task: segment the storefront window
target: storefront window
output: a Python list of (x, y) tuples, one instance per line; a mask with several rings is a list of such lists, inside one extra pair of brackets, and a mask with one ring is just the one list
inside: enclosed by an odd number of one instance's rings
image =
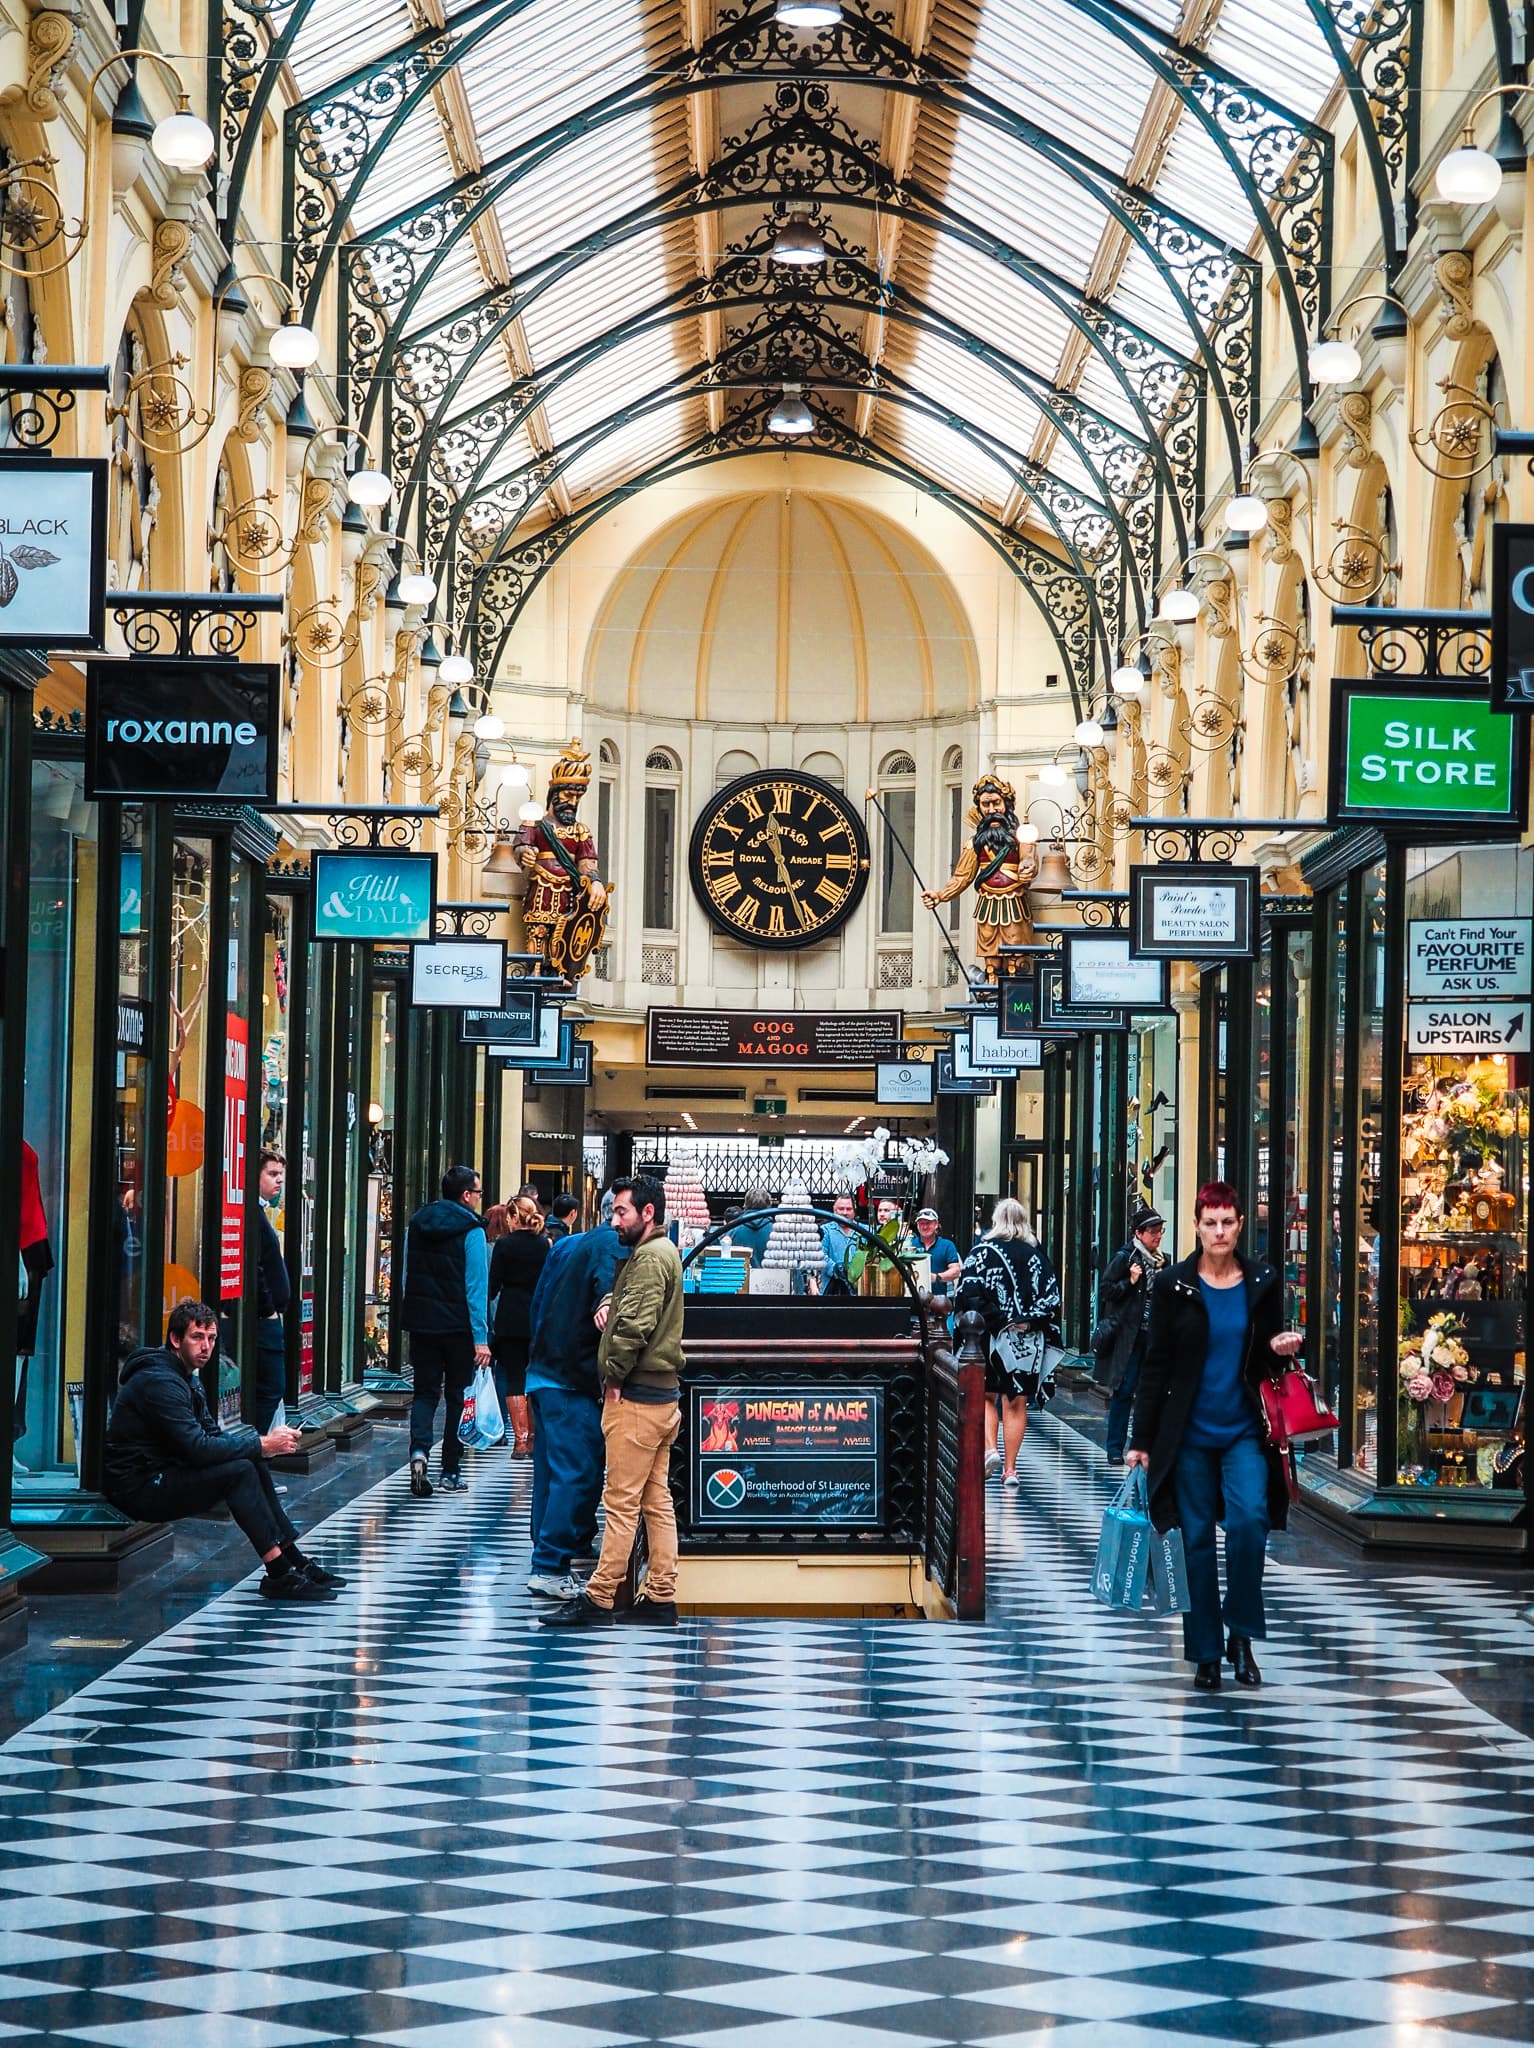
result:
[(394, 1212), (394, 1165), (398, 1006), (398, 985), (388, 982), (375, 985), (372, 994), (370, 1065), (371, 1093), (367, 1114), (368, 1157), (364, 1333), (367, 1363), (386, 1367), (393, 1291)]
[(150, 1007), (148, 1001), (147, 920), (144, 896), (143, 811), (125, 807), (122, 812), (119, 882), (118, 947), (119, 986), (114, 1111), (114, 1232), (117, 1297), (116, 1338), (118, 1364), (145, 1338), (144, 1196), (149, 1134)]
[(18, 1494), (76, 1482), (86, 1290), (87, 1212), (94, 1071), (94, 1012), (99, 814), (83, 797), (82, 769), (77, 762), (37, 760), (32, 770), (32, 814), (23, 1128), (22, 1255), (29, 1285), (19, 1312), (13, 1478)]
[(203, 1276), (203, 1169), (206, 1130), (207, 1018), (210, 972), (209, 948), (214, 849), (208, 840), (177, 838), (172, 849), (170, 953), (169, 1084), (166, 1160), (165, 1266), (162, 1311), (165, 1318), (180, 1299), (206, 1299), (216, 1276)]
[[(1334, 1412), (1342, 1413), (1344, 1307), (1343, 1171), (1347, 1115), (1347, 1062), (1349, 945), (1347, 891), (1344, 886), (1330, 898), (1325, 919), (1325, 997), (1328, 1008), (1324, 1079), (1325, 1085), (1324, 1186), (1316, 1191), (1323, 1212), (1318, 1241), (1319, 1277), (1323, 1297), (1321, 1375), (1327, 1399)], [(1360, 1403), (1346, 1433), (1356, 1462), (1362, 1463), (1366, 1444), (1369, 1470), (1373, 1464), (1373, 1411)]]
[(224, 1029), (220, 1205), (219, 1284), (221, 1319), (219, 1386), (221, 1419), (238, 1422), (241, 1412), (241, 1367), (243, 1360), (240, 1305), (247, 1291), (246, 1202), (251, 1155), (248, 1109), (250, 1097), (250, 999), (247, 939), (251, 920), (249, 871), (241, 860), (230, 879)]
[[(1530, 1056), (1469, 1045), (1416, 1053), (1409, 1030), (1403, 1077), (1401, 1160), (1400, 1314), (1397, 1350), (1398, 1478), (1403, 1485), (1493, 1489), (1518, 1487), (1524, 1426), (1529, 1166)], [(1412, 849), (1405, 855), (1409, 990), (1432, 993), (1422, 982), (1441, 979), (1452, 949), (1476, 948), (1483, 965), (1493, 955), (1498, 921), (1529, 917), (1534, 907), (1534, 858), (1525, 848), (1487, 847)]]
[(1287, 1325), (1304, 1330), (1308, 1324), (1307, 1275), (1311, 1128), (1314, 1109), (1312, 1090), (1312, 937), (1309, 930), (1289, 930), (1282, 966), (1287, 990), (1280, 1069), (1287, 1088), (1283, 1129), (1283, 1159), (1273, 1162), (1283, 1181), (1273, 1200), (1282, 1202), (1282, 1232), (1272, 1242), (1269, 1253), (1282, 1263)]
[(1282, 1101), (1281, 1089), (1276, 1096), (1273, 1063), (1273, 1037), (1275, 952), (1282, 958), (1283, 932), (1270, 929), (1260, 952), (1254, 977), (1255, 1029), (1253, 1084), (1254, 1144), (1253, 1154), (1255, 1214), (1247, 1242), (1252, 1251), (1272, 1258), (1275, 1252), (1273, 1201), (1282, 1196), (1282, 1162), (1272, 1159), (1274, 1106)]
[[(1360, 878), (1359, 927), (1362, 943), (1358, 1010), (1357, 1173), (1355, 1244), (1348, 1249), (1356, 1262), (1356, 1396), (1361, 1422), (1366, 1414), (1377, 1424), (1381, 1330), (1380, 1325), (1381, 1139), (1384, 1109), (1383, 1080), (1385, 981), (1385, 866), (1382, 862), (1366, 870)], [(1367, 1431), (1357, 1463), (1373, 1477), (1378, 1474), (1378, 1426)]]

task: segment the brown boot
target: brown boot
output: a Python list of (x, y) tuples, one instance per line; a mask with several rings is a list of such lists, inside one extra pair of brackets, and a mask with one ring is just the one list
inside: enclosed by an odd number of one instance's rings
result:
[(513, 1436), (512, 1456), (520, 1458), (530, 1455), (531, 1445), (531, 1416), (526, 1396), (510, 1395), (507, 1403)]

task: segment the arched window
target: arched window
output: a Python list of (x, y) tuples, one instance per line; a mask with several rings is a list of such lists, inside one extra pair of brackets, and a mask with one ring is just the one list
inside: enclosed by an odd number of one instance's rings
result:
[(619, 750), (613, 741), (603, 738), (598, 745), (598, 761), (596, 841), (600, 871), (604, 876), (612, 873), (616, 864), (616, 849), (614, 837), (614, 820), (616, 813), (616, 772), (620, 762)]
[(838, 757), (828, 752), (820, 751), (809, 754), (800, 765), (804, 772), (813, 775), (839, 789), (845, 787), (845, 776), (842, 764)]
[(604, 738), (600, 743), (598, 753), (599, 762), (605, 766), (618, 766), (620, 761), (619, 751), (616, 745), (612, 740)]
[(755, 756), (744, 749), (731, 749), (720, 755), (715, 766), (715, 788), (722, 788), (743, 776), (757, 771), (760, 765)]
[(916, 774), (914, 758), (902, 751), (887, 756), (880, 769), (879, 780), (883, 817), (880, 830), (880, 933), (888, 935), (912, 933), (915, 897), (913, 870), (916, 811)]
[(1497, 417), (1507, 418), (1507, 390), (1498, 355), (1492, 355), (1477, 380), (1476, 395), (1490, 410), (1490, 416), (1480, 422), (1480, 441), (1475, 450), (1476, 469), (1466, 480), (1454, 524), (1454, 537), (1459, 563), (1457, 603), (1461, 609), (1481, 609), (1488, 600), (1492, 533), (1506, 489), (1507, 459), (1493, 457), (1488, 466), (1484, 460)]
[(646, 781), (644, 793), (643, 922), (646, 931), (669, 933), (676, 928), (677, 912), (676, 870), (678, 816), (680, 793), (680, 762), (668, 749), (653, 749), (646, 756)]
[[(945, 751), (943, 762), (944, 779), (942, 820), (945, 839), (945, 851), (950, 872), (956, 864), (963, 844), (965, 809), (962, 747), (954, 746)], [(955, 898), (946, 906), (950, 930), (958, 930), (960, 921), (960, 898)]]

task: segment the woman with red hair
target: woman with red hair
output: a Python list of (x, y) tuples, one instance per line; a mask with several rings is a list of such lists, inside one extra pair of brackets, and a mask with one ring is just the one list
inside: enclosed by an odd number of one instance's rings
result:
[[(1239, 1685), (1261, 1685), (1251, 1643), (1266, 1634), (1262, 1591), (1267, 1535), (1286, 1522), (1289, 1497), (1285, 1457), (1265, 1441), (1259, 1383), (1302, 1348), (1302, 1333), (1283, 1331), (1283, 1281), (1270, 1262), (1246, 1258), (1238, 1249), (1244, 1209), (1233, 1186), (1216, 1180), (1200, 1187), (1194, 1204), (1199, 1250), (1159, 1275), (1153, 1286), (1149, 1342), (1135, 1405), (1128, 1464), (1147, 1468), (1152, 1518), (1158, 1527), (1180, 1525), (1186, 1554), (1190, 1610), (1183, 1618), (1184, 1656), (1195, 1665), (1194, 1686), (1204, 1691), (1221, 1689), (1222, 1651)], [(1226, 1589), (1222, 1619), (1215, 1529), (1222, 1520), (1226, 1531)]]

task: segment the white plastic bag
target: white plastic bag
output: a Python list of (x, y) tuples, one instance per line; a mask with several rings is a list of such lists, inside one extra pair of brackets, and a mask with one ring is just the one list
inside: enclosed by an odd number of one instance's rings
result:
[(460, 1441), (470, 1448), (490, 1448), (503, 1441), (506, 1431), (491, 1367), (486, 1365), (477, 1368), (465, 1403), (458, 1433)]
[(285, 1404), (285, 1399), (280, 1399), (270, 1425), (270, 1429), (274, 1431), (287, 1426), (287, 1420)]

